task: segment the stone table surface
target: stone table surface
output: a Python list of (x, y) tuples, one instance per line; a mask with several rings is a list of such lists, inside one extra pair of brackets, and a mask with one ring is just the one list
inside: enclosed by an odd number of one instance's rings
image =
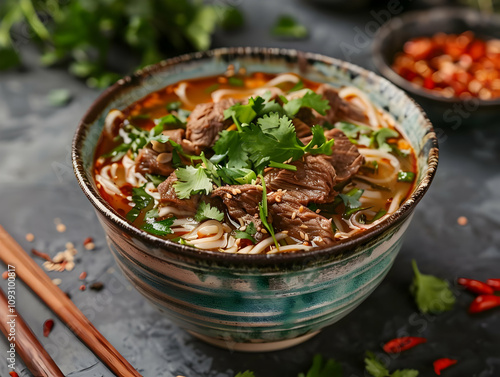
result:
[[(451, 129), (443, 120), (433, 119), (436, 126), (442, 130), (440, 167), (431, 188), (417, 209), (401, 252), (386, 279), (368, 299), (351, 314), (306, 343), (284, 351), (252, 354), (236, 353), (212, 347), (192, 337), (155, 311), (130, 285), (119, 272), (107, 248), (104, 235), (91, 206), (77, 185), (70, 164), (70, 144), (77, 122), (99, 93), (60, 69), (43, 69), (36, 66), (37, 53), (25, 45), (22, 50), (28, 63), (25, 70), (0, 73), (0, 222), (27, 251), (34, 247), (53, 255), (71, 240), (78, 248), (76, 268), (70, 272), (53, 272), (48, 275), (62, 280), (61, 287), (110, 342), (146, 377), (232, 377), (237, 371), (254, 370), (257, 377), (294, 377), (309, 367), (313, 355), (319, 353), (341, 361), (346, 376), (364, 376), (363, 356), (366, 349), (380, 352), (383, 341), (405, 334), (428, 337), (428, 343), (389, 360), (390, 369), (417, 368), (423, 376), (432, 376), (432, 362), (441, 356), (458, 359), (458, 365), (446, 371), (445, 376), (500, 376), (500, 311), (496, 310), (476, 316), (467, 315), (467, 307), (474, 296), (457, 289), (457, 302), (454, 310), (437, 316), (425, 316), (418, 313), (408, 290), (412, 277), (410, 261), (416, 259), (422, 271), (453, 281), (460, 276), (481, 279), (500, 277), (500, 122)], [(286, 2), (255, 0), (251, 2), (240, 2), (248, 20), (243, 30), (229, 34), (217, 33), (213, 47), (244, 45), (292, 47), (342, 58), (373, 70), (369, 43), (373, 26), (380, 22), (376, 16), (380, 9), (363, 9), (356, 13), (346, 13), (315, 3), (295, 0)], [(43, 321), (54, 316), (21, 282), (17, 280), (17, 308), (66, 376), (75, 377), (114, 376), (58, 319), (49, 338), (42, 337)], [(284, 12), (294, 14), (310, 29), (311, 37), (303, 41), (280, 41), (269, 36), (269, 29), (275, 18)], [(74, 97), (68, 105), (57, 108), (49, 106), (46, 97), (49, 90), (68, 88)], [(106, 288), (100, 292), (79, 290), (81, 271), (87, 271), (89, 282), (102, 281)], [(9, 371), (6, 360), (7, 343), (3, 337), (0, 341), (0, 376), (5, 377)], [(82, 241), (89, 236), (95, 238), (95, 251), (83, 250)], [(66, 232), (58, 233), (53, 223), (57, 217), (68, 227)], [(18, 358), (17, 369), (20, 376), (31, 376)], [(466, 216), (469, 220), (466, 226), (457, 225), (458, 216)], [(32, 244), (24, 239), (29, 231), (36, 236)]]

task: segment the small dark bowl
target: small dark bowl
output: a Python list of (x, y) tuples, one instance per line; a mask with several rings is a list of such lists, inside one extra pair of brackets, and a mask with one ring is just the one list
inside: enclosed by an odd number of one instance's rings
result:
[(464, 125), (480, 126), (491, 122), (500, 110), (500, 98), (491, 100), (482, 100), (478, 98), (465, 99), (444, 97), (410, 82), (397, 74), (391, 67), (395, 55), (402, 50), (405, 42), (415, 37), (430, 36), (440, 32), (458, 34), (469, 30), (474, 32), (476, 36), (485, 39), (500, 38), (500, 16), (485, 14), (469, 8), (438, 8), (422, 11), (410, 12), (390, 20), (379, 29), (373, 41), (373, 48), (374, 62), (379, 72), (388, 79), (409, 93), (424, 109), (432, 121), (438, 125), (442, 125), (455, 130)]

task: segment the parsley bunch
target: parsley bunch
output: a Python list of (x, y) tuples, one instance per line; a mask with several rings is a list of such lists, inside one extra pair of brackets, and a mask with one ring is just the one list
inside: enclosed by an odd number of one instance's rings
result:
[(185, 52), (192, 49), (205, 50), (210, 47), (212, 35), (217, 27), (232, 29), (243, 24), (243, 15), (235, 7), (218, 4), (207, 5), (202, 2), (187, 0), (138, 0), (76, 0), (60, 2), (52, 0), (5, 0), (0, 8), (0, 70), (21, 65), (21, 58), (17, 52), (16, 45), (26, 39), (37, 42), (43, 53), (39, 62), (44, 65), (51, 65), (60, 62), (69, 62), (69, 71), (79, 77), (86, 78), (88, 86), (105, 87), (118, 79), (123, 72), (114, 71), (109, 58), (114, 44), (125, 45), (139, 59), (135, 64), (142, 66), (158, 62), (167, 52), (174, 53)]

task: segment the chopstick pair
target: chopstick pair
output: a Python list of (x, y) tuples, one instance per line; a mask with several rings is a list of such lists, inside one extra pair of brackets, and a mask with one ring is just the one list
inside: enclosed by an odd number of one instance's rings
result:
[[(48, 276), (22, 248), (7, 232), (4, 228), (0, 225), (0, 259), (7, 265), (15, 266), (16, 275), (26, 283), (30, 288), (70, 329), (112, 372), (121, 377), (142, 377), (90, 322), (77, 307), (52, 281)], [(42, 352), (37, 347), (38, 357), (29, 353), (24, 357), (32, 358), (36, 365), (32, 366), (37, 369), (36, 373), (41, 373), (45, 370), (52, 371), (52, 374), (36, 374), (32, 371), (37, 376), (59, 377), (63, 375), (46, 351)], [(22, 334), (33, 340), (34, 336), (26, 325)], [(29, 362), (22, 357), (21, 345), (17, 350), (29, 369)], [(0, 313), (7, 313), (7, 306), (0, 305)], [(20, 346), (22, 341), (19, 336), (16, 341)], [(58, 370), (60, 374), (55, 374)]]

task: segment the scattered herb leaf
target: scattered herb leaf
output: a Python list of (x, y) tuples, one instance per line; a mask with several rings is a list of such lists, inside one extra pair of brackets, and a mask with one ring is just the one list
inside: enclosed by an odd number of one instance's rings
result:
[(295, 18), (289, 15), (281, 15), (277, 20), (271, 31), (274, 36), (298, 39), (302, 39), (308, 37), (308, 31), (306, 27), (295, 20)]
[(213, 207), (208, 203), (203, 201), (201, 201), (198, 207), (197, 212), (194, 217), (196, 221), (201, 222), (209, 219), (213, 219), (218, 221), (222, 221), (224, 218), (224, 214), (217, 209), (219, 208)]

